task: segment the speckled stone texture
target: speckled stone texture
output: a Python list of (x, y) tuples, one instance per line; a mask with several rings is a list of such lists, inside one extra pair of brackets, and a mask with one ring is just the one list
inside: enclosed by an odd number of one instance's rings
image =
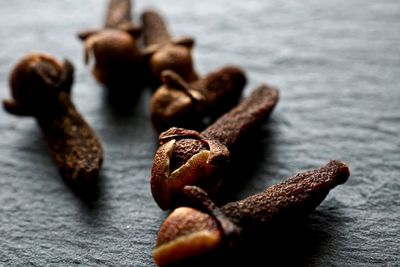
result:
[[(224, 0), (182, 1), (174, 0), (164, 1), (148, 0), (135, 3), (135, 20), (145, 5), (156, 5), (167, 17), (173, 35), (192, 34), (197, 42), (194, 52), (196, 67), (202, 74), (228, 63), (240, 65), (247, 71), (250, 83), (245, 90), (246, 95), (259, 83), (267, 82), (281, 89), (280, 102), (271, 117), (247, 149), (237, 154), (253, 153), (236, 163), (231, 185), (226, 188), (226, 200), (235, 200), (257, 192), (302, 170), (318, 167), (332, 158), (349, 162), (352, 175), (347, 183), (333, 190), (318, 209), (302, 221), (295, 222), (278, 238), (263, 237), (255, 253), (248, 252), (250, 256), (272, 266), (287, 264), (294, 266), (400, 266), (400, 252), (400, 109), (400, 4), (399, 0), (277, 1), (234, 1)], [(79, 1), (15, 0), (0, 2), (0, 98), (9, 97), (8, 74), (15, 62), (29, 50), (47, 51), (60, 58), (67, 57), (76, 65), (76, 80), (73, 90), (73, 100), (103, 141), (105, 152), (104, 166), (100, 178), (98, 198), (90, 202), (82, 200), (70, 190), (62, 180), (48, 154), (39, 129), (32, 118), (19, 119), (0, 110), (0, 266), (154, 266), (151, 256), (159, 227), (167, 213), (160, 210), (152, 199), (149, 182), (151, 164), (157, 145), (157, 137), (150, 124), (149, 113), (150, 90), (145, 90), (130, 112), (117, 111), (108, 104), (104, 91), (95, 81), (88, 68), (83, 65), (82, 46), (75, 34), (83, 28), (101, 26), (106, 2), (95, 0)], [(236, 262), (247, 262), (244, 257)]]

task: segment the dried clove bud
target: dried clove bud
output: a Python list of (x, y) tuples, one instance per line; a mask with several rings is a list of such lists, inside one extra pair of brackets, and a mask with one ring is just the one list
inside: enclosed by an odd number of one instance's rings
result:
[(50, 55), (39, 53), (31, 53), (22, 58), (12, 71), (10, 81), (11, 91), (13, 99), (5, 100), (3, 104), (6, 111), (15, 115), (35, 117), (40, 126), (51, 155), (64, 179), (73, 186), (83, 186), (90, 185), (97, 177), (103, 161), (103, 150), (99, 140), (94, 132), (74, 106), (70, 98), (70, 92), (73, 81), (73, 65), (68, 61), (61, 63)]
[(178, 128), (172, 128), (162, 133), (159, 138), (161, 146), (156, 153), (151, 174), (151, 189), (153, 197), (159, 206), (164, 210), (175, 206), (181, 199), (184, 185), (197, 185), (201, 187), (211, 194), (216, 192), (222, 180), (222, 172), (225, 168), (229, 160), (229, 150), (233, 148), (245, 135), (259, 126), (270, 115), (278, 100), (278, 91), (263, 84), (237, 106), (221, 117), (201, 133), (195, 131)]
[(175, 210), (163, 224), (157, 237), (157, 248), (153, 251), (153, 256), (158, 266), (167, 266), (171, 263), (179, 262), (186, 259), (186, 258), (200, 256), (207, 252), (216, 250), (221, 245), (223, 236), (216, 220), (211, 216), (207, 214), (188, 207), (183, 207)]
[(92, 54), (95, 61), (93, 71), (94, 75), (98, 81), (106, 86), (112, 92), (118, 94), (124, 91), (131, 91), (143, 86), (145, 78), (143, 55), (139, 49), (136, 40), (140, 34), (141, 30), (133, 25), (131, 15), (131, 0), (111, 0), (109, 4), (106, 16), (105, 28), (101, 30), (85, 30), (78, 34), (79, 38), (84, 41), (84, 61), (88, 65)]
[(163, 85), (153, 94), (151, 102), (151, 117), (153, 124), (157, 131), (164, 131), (173, 126), (180, 127), (197, 128), (205, 117), (217, 117), (231, 108), (236, 105), (246, 82), (246, 78), (242, 69), (232, 66), (226, 66), (210, 73), (204, 77), (191, 83), (187, 83), (176, 73), (170, 70), (162, 71), (162, 77)]
[(193, 67), (193, 63), (191, 54), (191, 50), (194, 44), (193, 38), (187, 37), (171, 38), (164, 21), (161, 16), (155, 11), (147, 11), (142, 14), (142, 18), (144, 42), (147, 47), (145, 53), (148, 59), (148, 64), (154, 87), (158, 87), (161, 82), (161, 73), (165, 70), (172, 70), (181, 76), (185, 81), (190, 82), (196, 80), (198, 77)]
[[(200, 210), (187, 207), (179, 207), (169, 215), (160, 228), (157, 238), (157, 246), (153, 253), (153, 257), (158, 266), (171, 266), (183, 261), (189, 263), (191, 259), (201, 256), (205, 258), (222, 247), (230, 247), (233, 243), (226, 243), (233, 240), (228, 237), (234, 233), (236, 242), (240, 242), (246, 230), (252, 232), (260, 226), (265, 228), (274, 227), (275, 223), (283, 222), (306, 215), (316, 208), (325, 198), (331, 189), (340, 184), (346, 182), (350, 174), (347, 164), (339, 161), (330, 161), (328, 164), (317, 169), (295, 175), (285, 181), (269, 187), (264, 191), (240, 201), (229, 203), (218, 209), (212, 202), (205, 191), (195, 186), (185, 186), (185, 193), (198, 204)], [(221, 225), (231, 225), (225, 228)], [(231, 231), (224, 230), (231, 229)]]

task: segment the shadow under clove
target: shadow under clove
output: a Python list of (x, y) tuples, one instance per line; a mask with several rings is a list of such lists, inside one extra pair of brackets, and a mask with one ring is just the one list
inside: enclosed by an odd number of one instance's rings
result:
[(259, 128), (253, 131), (243, 138), (242, 142), (237, 145), (231, 153), (231, 161), (224, 175), (223, 183), (215, 199), (216, 202), (220, 205), (238, 199), (238, 197), (245, 187), (249, 185), (257, 172), (259, 171), (261, 164), (273, 156), (274, 138), (274, 134), (271, 128), (273, 123), (269, 123), (267, 127)]
[(106, 103), (115, 111), (121, 113), (128, 113), (132, 111), (138, 103), (140, 98), (143, 91), (143, 86), (133, 86), (128, 83), (118, 83), (110, 87), (105, 88), (105, 92), (103, 98), (105, 103)]
[(221, 250), (206, 257), (200, 257), (185, 263), (180, 263), (175, 266), (277, 266), (309, 266), (311, 262), (316, 262), (319, 255), (326, 254), (332, 237), (319, 225), (324, 225), (328, 227), (332, 227), (330, 221), (337, 221), (336, 215), (332, 215), (319, 212), (315, 212), (313, 215), (284, 222), (277, 224), (266, 226), (262, 229), (256, 228), (246, 232), (245, 236), (239, 242), (235, 248)]
[(333, 235), (327, 233), (326, 229), (334, 227), (334, 224), (341, 224), (338, 215), (341, 212), (336, 212), (332, 214), (320, 211), (317, 211), (308, 216), (282, 222), (270, 226), (259, 231), (252, 231), (252, 233), (239, 249), (241, 253), (236, 253), (237, 257), (231, 256), (233, 260), (239, 264), (235, 266), (243, 266), (244, 263), (256, 266), (257, 263), (264, 262), (264, 265), (273, 266), (309, 266), (311, 262), (315, 262), (319, 255), (326, 254)]
[(65, 179), (63, 179), (64, 182), (79, 199), (89, 207), (93, 206), (98, 201), (101, 196), (103, 191), (102, 182), (102, 177), (100, 174), (95, 181), (91, 181), (90, 183), (72, 183), (69, 181)]

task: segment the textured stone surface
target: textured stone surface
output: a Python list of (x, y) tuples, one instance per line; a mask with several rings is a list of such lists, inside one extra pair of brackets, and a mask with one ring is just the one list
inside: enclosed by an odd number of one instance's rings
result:
[[(316, 211), (277, 240), (266, 238), (258, 245), (261, 259), (273, 265), (284, 262), (294, 265), (321, 266), (400, 265), (400, 152), (400, 109), (400, 4), (399, 0), (279, 1), (209, 1), (151, 1), (136, 2), (135, 13), (150, 4), (156, 5), (167, 17), (174, 34), (191, 34), (196, 37), (195, 60), (201, 74), (227, 63), (238, 64), (246, 69), (250, 80), (246, 95), (260, 82), (267, 82), (282, 89), (280, 103), (271, 118), (263, 127), (258, 139), (251, 146), (254, 151), (236, 172), (235, 185), (228, 188), (227, 199), (237, 199), (256, 192), (301, 170), (317, 167), (332, 159), (344, 160), (350, 164), (352, 175), (347, 183), (334, 190)], [(151, 162), (157, 145), (156, 136), (149, 122), (149, 90), (145, 91), (133, 110), (124, 114), (116, 111), (109, 106), (101, 89), (82, 62), (82, 46), (75, 36), (76, 32), (85, 27), (100, 26), (105, 6), (104, 1), (31, 0), (0, 1), (0, 98), (8, 97), (8, 76), (10, 69), (23, 54), (32, 49), (49, 52), (57, 56), (70, 58), (76, 65), (76, 80), (73, 97), (79, 110), (83, 113), (102, 139), (106, 155), (100, 182), (99, 199), (93, 203), (83, 202), (64, 184), (50, 158), (35, 122), (31, 118), (19, 119), (0, 110), (0, 265), (11, 266), (112, 266), (152, 266), (151, 253), (159, 226), (167, 214), (161, 211), (152, 200), (149, 185)]]

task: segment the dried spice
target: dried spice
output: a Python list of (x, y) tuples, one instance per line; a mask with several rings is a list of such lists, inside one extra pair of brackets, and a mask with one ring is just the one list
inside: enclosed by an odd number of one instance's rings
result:
[(145, 52), (148, 62), (148, 67), (150, 71), (151, 81), (154, 87), (158, 87), (161, 82), (160, 78), (161, 74), (164, 70), (171, 70), (179, 74), (185, 81), (190, 82), (196, 80), (198, 77), (193, 67), (193, 63), (191, 51), (195, 41), (190, 37), (171, 38), (164, 21), (160, 14), (155, 11), (147, 11), (142, 14), (143, 34), (144, 42), (147, 47)]
[(93, 56), (95, 63), (92, 71), (97, 80), (106, 86), (115, 95), (126, 93), (134, 93), (144, 85), (145, 80), (144, 59), (142, 53), (138, 47), (137, 39), (140, 34), (141, 30), (132, 23), (131, 12), (131, 0), (111, 0), (109, 4), (106, 17), (105, 28), (100, 30), (86, 30), (79, 33), (79, 38), (84, 41), (84, 62), (89, 65), (90, 57)]
[(246, 78), (243, 70), (237, 67), (231, 66), (227, 66), (211, 72), (204, 77), (191, 83), (187, 83), (176, 73), (169, 70), (163, 71), (162, 76), (163, 85), (153, 93), (151, 104), (151, 116), (152, 122), (156, 130), (160, 132), (164, 131), (173, 126), (178, 127), (184, 127), (194, 129), (200, 127), (204, 118), (209, 117), (217, 117), (236, 105), (240, 97), (246, 82)]
[(107, 13), (106, 16), (105, 28), (122, 28), (126, 25), (130, 26), (132, 24), (131, 7), (131, 0), (110, 0)]
[(4, 108), (10, 113), (22, 116), (34, 116), (41, 129), (51, 155), (62, 176), (70, 184), (77, 187), (89, 185), (96, 180), (103, 161), (103, 150), (99, 140), (94, 132), (76, 109), (71, 101), (70, 92), (73, 81), (73, 65), (68, 61), (61, 63), (50, 55), (38, 53), (31, 53), (22, 58), (12, 71), (10, 81), (11, 91), (13, 99), (4, 101)]
[(221, 117), (201, 133), (191, 130), (179, 128), (172, 128), (161, 134), (159, 138), (161, 146), (156, 153), (151, 174), (151, 190), (154, 198), (158, 205), (163, 209), (167, 209), (175, 206), (181, 199), (184, 185), (198, 185), (204, 189), (209, 193), (214, 193), (218, 188), (222, 179), (222, 173), (229, 161), (230, 155), (229, 151), (247, 134), (259, 126), (270, 115), (278, 100), (278, 91), (263, 84), (253, 92), (250, 96), (245, 99), (237, 106)]
[(181, 207), (173, 211), (161, 226), (157, 238), (157, 246), (153, 253), (154, 259), (158, 266), (171, 266), (183, 261), (188, 264), (190, 259), (202, 256), (206, 257), (222, 247), (229, 247), (239, 241), (245, 231), (253, 231), (260, 226), (265, 228), (272, 227), (277, 223), (286, 221), (306, 215), (316, 208), (325, 198), (331, 189), (346, 182), (350, 174), (347, 164), (339, 161), (331, 161), (327, 164), (317, 169), (297, 174), (285, 181), (269, 187), (264, 191), (243, 200), (229, 203), (219, 208), (210, 200), (206, 192), (195, 186), (185, 186), (185, 192), (197, 205), (199, 209), (187, 207)]

